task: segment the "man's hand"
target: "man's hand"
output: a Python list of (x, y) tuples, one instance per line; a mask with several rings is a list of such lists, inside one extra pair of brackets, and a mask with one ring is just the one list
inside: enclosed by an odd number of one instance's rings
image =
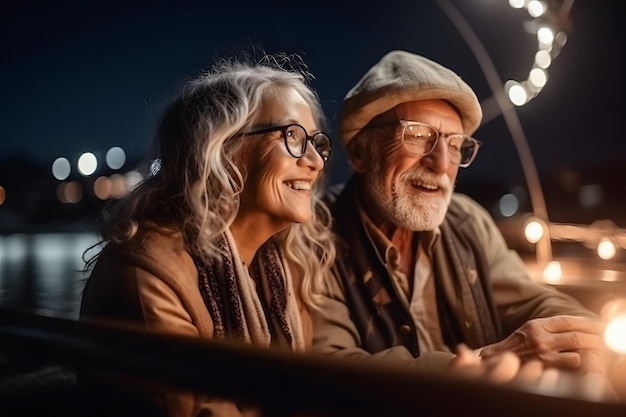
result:
[(594, 372), (595, 373), (606, 374), (609, 353), (603, 340), (603, 326), (601, 322), (588, 318), (573, 316), (562, 315), (552, 317), (535, 319), (528, 321), (504, 340), (484, 347), (480, 352), (480, 356), (485, 359), (507, 352), (512, 352), (518, 355), (522, 361), (537, 360), (541, 361), (545, 367), (553, 367), (565, 369), (575, 369), (584, 373)]
[[(488, 359), (481, 359), (478, 354), (470, 349), (464, 343), (457, 346), (455, 358), (450, 362), (450, 370), (459, 375), (472, 378), (476, 378), (491, 382), (500, 383), (505, 383), (513, 381), (518, 377), (522, 363), (519, 357), (515, 354), (511, 352), (504, 352), (499, 355), (495, 355)], [(535, 377), (538, 377), (542, 370), (542, 366), (539, 362), (538, 373)]]
[(457, 345), (456, 356), (450, 363), (450, 370), (463, 377), (471, 378), (499, 384), (524, 391), (545, 395), (575, 398), (593, 401), (616, 401), (618, 397), (607, 378), (603, 375), (595, 372), (590, 372), (585, 374), (546, 366), (539, 360), (532, 358), (523, 362), (515, 353), (508, 351), (483, 359), (465, 345)]

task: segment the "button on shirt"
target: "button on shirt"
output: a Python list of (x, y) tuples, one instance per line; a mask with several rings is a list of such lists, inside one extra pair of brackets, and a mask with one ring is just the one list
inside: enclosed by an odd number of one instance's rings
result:
[[(414, 273), (412, 277), (408, 277), (406, 273), (400, 268), (401, 254), (388, 238), (372, 222), (359, 204), (359, 213), (365, 228), (368, 238), (375, 249), (379, 259), (385, 266), (392, 279), (398, 298), (404, 307), (408, 310), (413, 323), (416, 328), (420, 352), (439, 351), (450, 351), (443, 341), (439, 320), (435, 293), (434, 274), (431, 261), (432, 257), (432, 248), (441, 233), (439, 229), (432, 232), (422, 232), (415, 257)], [(398, 330), (402, 335), (411, 331), (407, 324), (401, 324)]]

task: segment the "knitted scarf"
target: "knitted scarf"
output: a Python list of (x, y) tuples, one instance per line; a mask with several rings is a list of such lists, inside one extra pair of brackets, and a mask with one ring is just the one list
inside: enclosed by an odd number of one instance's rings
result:
[(214, 325), (214, 336), (223, 339), (231, 339), (262, 346), (285, 346), (295, 351), (304, 350), (304, 340), (300, 318), (289, 269), (283, 264), (277, 244), (271, 239), (259, 249), (248, 272), (236, 249), (236, 245), (230, 232), (226, 231), (217, 240), (221, 255), (219, 259), (205, 261), (199, 256), (193, 256), (199, 275), (199, 286), (201, 294)]

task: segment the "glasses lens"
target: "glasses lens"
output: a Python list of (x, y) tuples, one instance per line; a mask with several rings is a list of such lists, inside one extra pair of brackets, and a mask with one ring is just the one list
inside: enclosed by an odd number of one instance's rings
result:
[(417, 155), (423, 155), (429, 153), (436, 143), (438, 133), (432, 128), (426, 125), (417, 124), (415, 125), (408, 125), (404, 126), (403, 135), (403, 143), (406, 150), (410, 153)]
[(450, 135), (448, 138), (448, 145), (449, 155), (453, 163), (462, 165), (470, 162), (475, 152), (476, 145), (475, 141), (468, 137), (464, 135)]
[(331, 140), (326, 134), (322, 132), (317, 132), (319, 133), (314, 134), (312, 138), (313, 145), (318, 153), (325, 162), (327, 161), (330, 155), (331, 149)]
[[(405, 125), (403, 131), (403, 144), (406, 151), (415, 155), (425, 155), (431, 152), (436, 143), (439, 134), (437, 130), (427, 125), (417, 124), (413, 124)], [(478, 143), (470, 137), (462, 134), (452, 134), (445, 136), (448, 144), (448, 154), (452, 163), (459, 165), (465, 165), (471, 162), (476, 152)]]
[(285, 143), (290, 154), (295, 157), (298, 158), (304, 155), (306, 144), (307, 134), (303, 127), (293, 124), (285, 127), (284, 131), (285, 139)]

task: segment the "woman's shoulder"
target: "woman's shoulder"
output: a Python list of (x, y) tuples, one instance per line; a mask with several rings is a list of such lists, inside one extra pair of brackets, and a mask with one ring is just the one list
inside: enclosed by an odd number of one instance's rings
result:
[(183, 251), (187, 252), (184, 241), (182, 232), (174, 226), (160, 225), (150, 222), (144, 222), (139, 224), (135, 235), (125, 244), (135, 249), (145, 248), (153, 252), (158, 252), (164, 250), (168, 252), (172, 250), (177, 251)]
[(160, 276), (164, 273), (178, 275), (182, 273), (195, 273), (196, 271), (194, 263), (187, 249), (181, 232), (173, 227), (162, 226), (151, 223), (140, 223), (134, 236), (128, 241), (121, 243), (108, 242), (101, 256), (116, 258), (122, 262), (134, 265)]

